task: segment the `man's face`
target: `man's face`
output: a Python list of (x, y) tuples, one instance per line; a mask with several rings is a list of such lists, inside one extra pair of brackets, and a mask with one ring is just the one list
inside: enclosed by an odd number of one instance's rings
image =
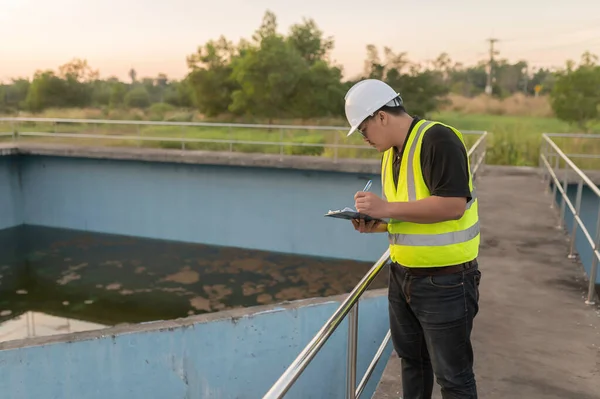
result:
[(386, 130), (385, 128), (387, 115), (382, 112), (378, 112), (373, 116), (371, 116), (366, 119), (358, 126), (358, 130), (366, 142), (380, 152), (383, 152), (390, 148), (387, 138)]

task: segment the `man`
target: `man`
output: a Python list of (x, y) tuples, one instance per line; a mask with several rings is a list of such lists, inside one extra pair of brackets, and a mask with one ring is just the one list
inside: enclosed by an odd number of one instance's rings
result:
[(378, 80), (368, 79), (355, 84), (345, 96), (346, 116), (351, 126), (349, 134), (359, 131), (367, 142), (383, 154), (382, 172), (383, 199), (371, 192), (359, 192), (354, 196), (357, 211), (388, 222), (369, 222), (353, 220), (354, 229), (362, 233), (387, 233), (390, 241), (389, 308), (390, 326), (394, 347), (402, 362), (403, 399), (431, 399), (435, 374), (444, 399), (478, 398), (473, 368), (473, 352), (470, 336), (474, 318), (478, 311), (480, 273), (477, 262), (480, 238), (478, 215), (478, 202), (474, 191), (467, 152), (460, 132), (453, 127), (411, 116), (405, 110), (402, 98), (390, 86)]

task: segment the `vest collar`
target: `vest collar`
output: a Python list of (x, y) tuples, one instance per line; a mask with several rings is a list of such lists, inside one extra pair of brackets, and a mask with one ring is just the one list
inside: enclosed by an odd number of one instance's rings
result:
[(394, 146), (393, 148), (394, 160), (399, 161), (401, 158), (403, 154), (405, 146), (414, 130), (416, 125), (422, 118), (421, 118), (417, 116), (413, 116), (413, 120), (409, 128), (406, 136), (402, 145), (402, 148), (398, 149), (398, 147)]

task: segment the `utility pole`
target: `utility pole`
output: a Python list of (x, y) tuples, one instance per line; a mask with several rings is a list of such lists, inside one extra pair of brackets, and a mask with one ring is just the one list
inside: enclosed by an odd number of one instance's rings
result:
[(499, 53), (499, 52), (494, 50), (494, 44), (499, 40), (494, 38), (490, 38), (486, 40), (490, 43), (489, 54), (490, 59), (489, 60), (488, 71), (487, 82), (485, 90), (486, 94), (491, 95), (492, 93), (492, 82), (493, 80), (492, 75), (493, 71), (492, 68), (494, 59), (494, 55), (500, 54)]

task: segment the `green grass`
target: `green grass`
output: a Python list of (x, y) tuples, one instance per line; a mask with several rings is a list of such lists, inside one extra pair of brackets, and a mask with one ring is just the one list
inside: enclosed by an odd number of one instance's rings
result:
[[(538, 166), (539, 154), (542, 142), (542, 133), (581, 133), (578, 128), (555, 118), (473, 114), (467, 115), (449, 112), (441, 112), (431, 117), (457, 127), (462, 130), (484, 130), (492, 133), (488, 136), (487, 145), (486, 163), (491, 164), (525, 166)], [(552, 138), (566, 153), (593, 154), (600, 154), (600, 137), (593, 139), (563, 138)], [(575, 163), (583, 167), (594, 168), (600, 168), (600, 160), (578, 159)], [(592, 133), (600, 133), (600, 123), (592, 126)]]
[[(215, 139), (245, 141), (245, 143), (220, 143), (188, 142), (184, 144), (186, 150), (201, 150), (246, 152), (334, 157), (335, 149), (320, 146), (326, 144), (340, 144), (365, 145), (359, 134), (346, 138), (347, 127), (338, 131), (324, 130), (247, 128), (167, 126), (71, 124), (59, 124), (55, 126), (47, 123), (36, 123), (30, 122), (18, 124), (19, 131), (53, 132), (85, 134), (98, 134), (116, 136), (164, 137), (198, 139)], [(488, 131), (486, 163), (490, 164), (509, 165), (537, 166), (541, 144), (541, 133), (561, 133), (578, 132), (577, 128), (555, 118), (497, 115), (471, 114), (462, 114), (454, 112), (440, 112), (429, 117), (452, 125), (463, 131), (473, 130)], [(22, 137), (23, 140), (101, 145), (106, 146), (133, 146), (155, 148), (182, 148), (182, 143), (178, 141), (156, 141), (89, 139)], [(555, 142), (567, 153), (590, 154), (600, 154), (600, 139), (554, 138)], [(337, 148), (337, 158), (366, 158), (377, 159), (381, 155), (371, 148)], [(600, 160), (593, 160), (577, 158), (574, 162), (583, 167), (600, 168)], [(465, 141), (470, 147), (479, 136), (465, 133)], [(327, 121), (327, 123), (342, 127), (346, 125), (345, 119)], [(0, 123), (0, 132), (10, 131), (10, 125)], [(600, 123), (592, 127), (593, 133), (600, 133)], [(315, 147), (298, 145), (303, 143), (319, 144)], [(317, 124), (317, 121), (305, 121), (304, 125)], [(290, 143), (282, 147), (279, 142)], [(263, 143), (271, 142), (276, 144), (268, 145)], [(279, 120), (277, 123), (287, 124)], [(250, 142), (263, 142), (255, 144)]]

